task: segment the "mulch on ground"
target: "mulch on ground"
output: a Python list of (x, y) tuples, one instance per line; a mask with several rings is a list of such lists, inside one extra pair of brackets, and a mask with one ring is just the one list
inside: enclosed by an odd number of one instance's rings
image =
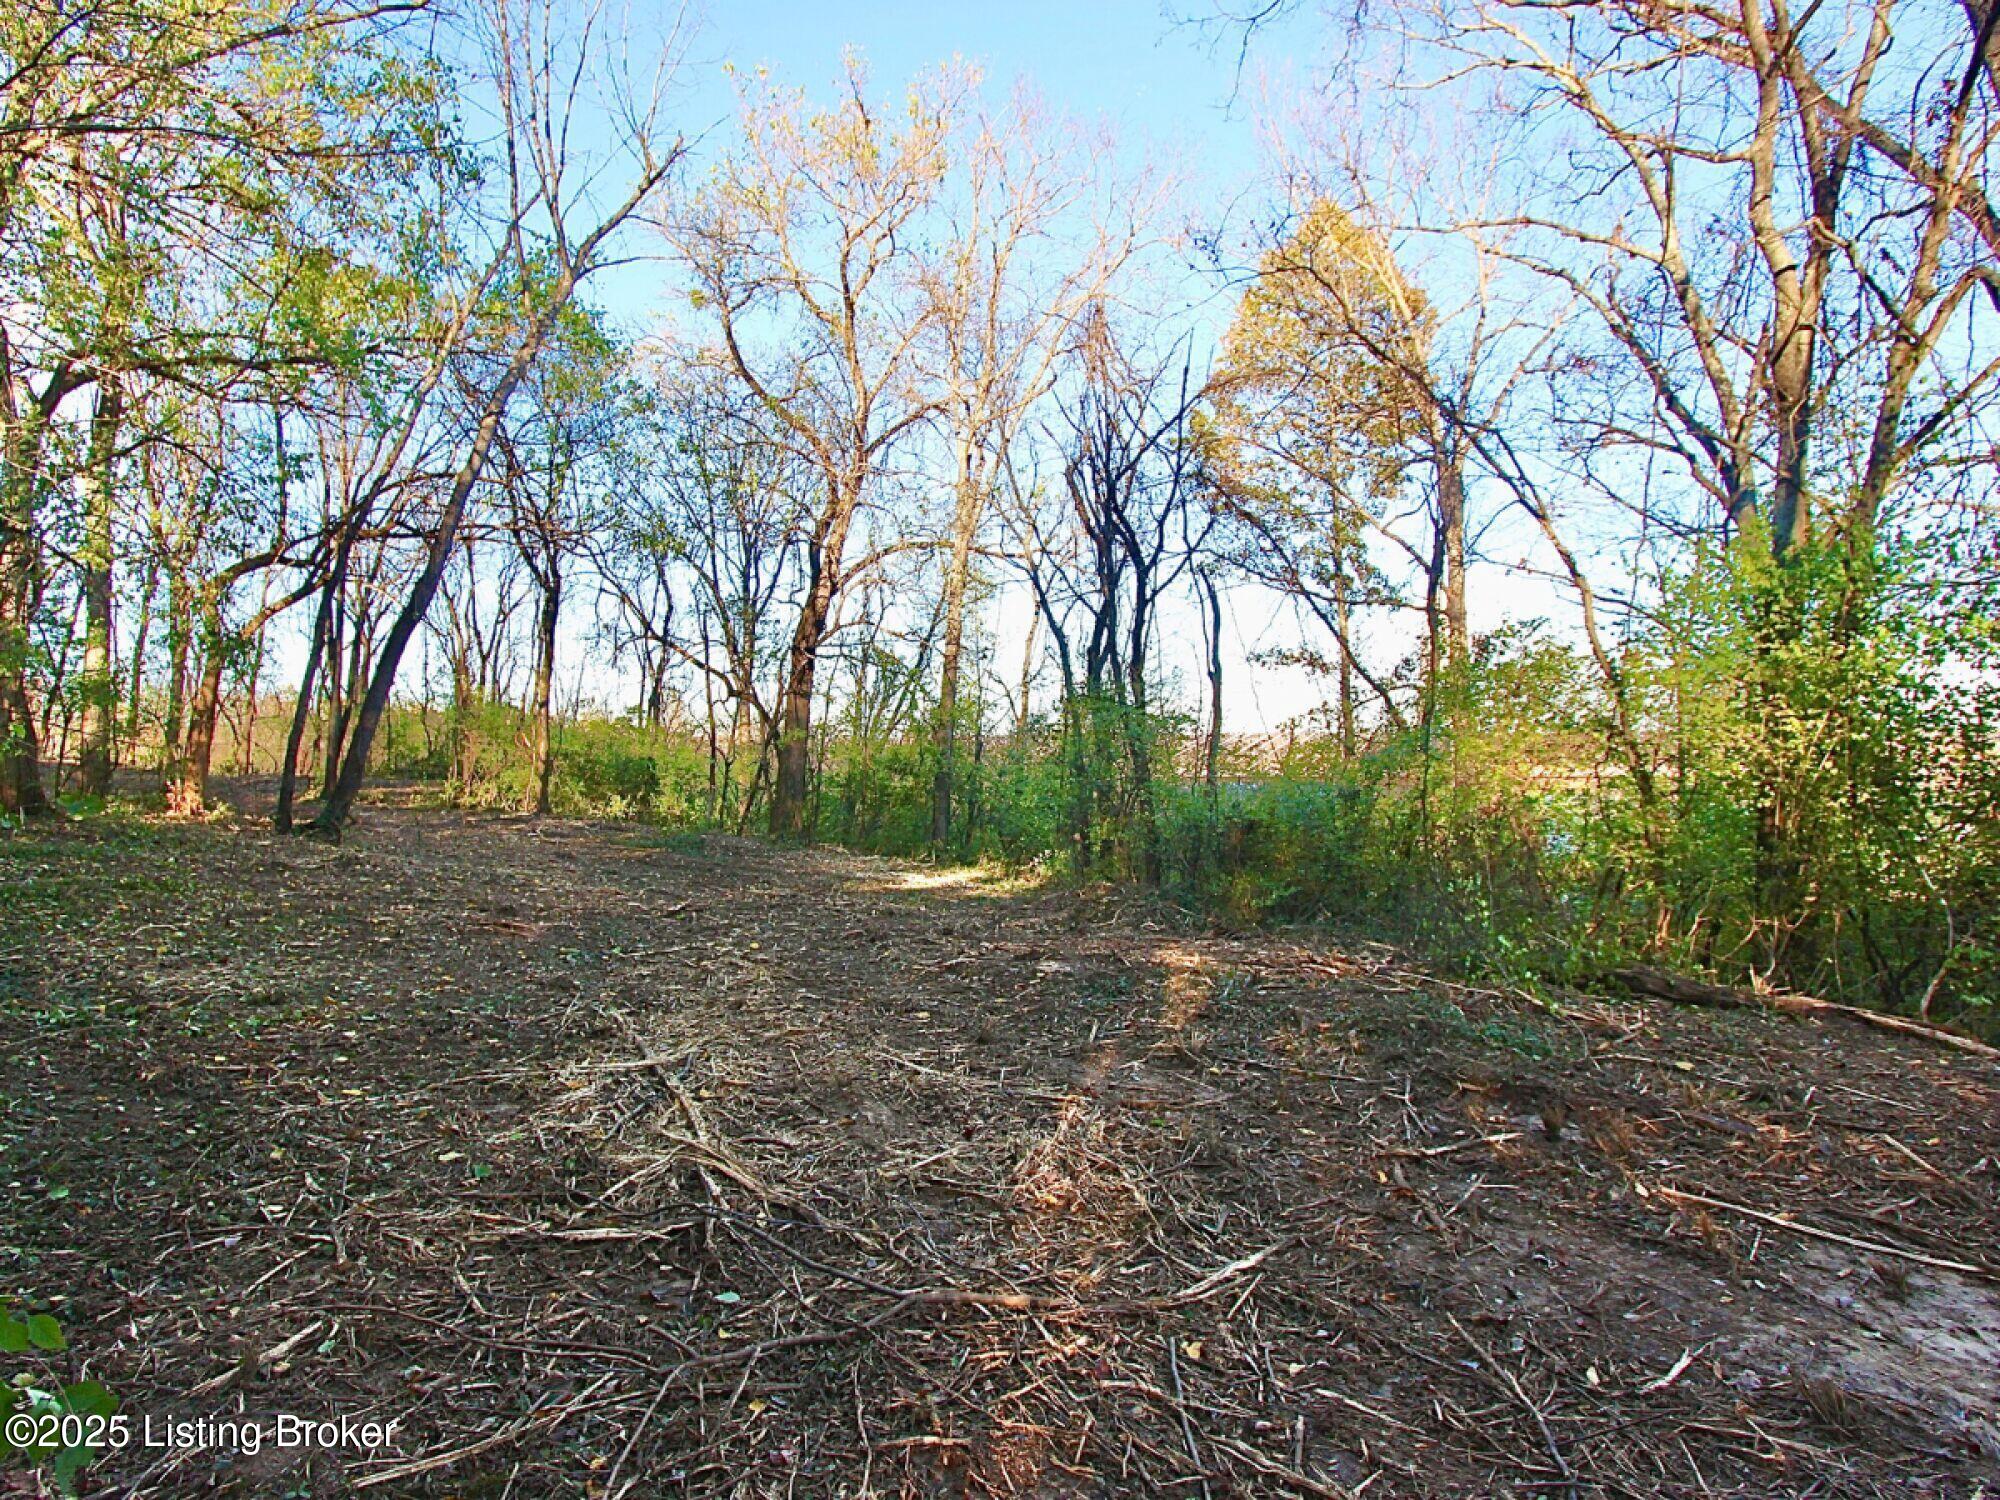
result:
[(191, 827), (112, 817), (0, 837), (0, 1172), (11, 1210), (0, 1234), (0, 1284), (64, 1324), (60, 1374), (102, 1379), (134, 1414), (399, 1418), (393, 1449), (123, 1450), (89, 1468), (84, 1489), (108, 1495), (1727, 1496), (2000, 1494), (2000, 1072), (1979, 1059), (1846, 1023), (1579, 994), (1559, 1001), (1448, 982), (1389, 950), (1296, 935), (1224, 936), (1110, 895), (1037, 890), (995, 876), (642, 828), (372, 806), (342, 847), (276, 837), (246, 819)]

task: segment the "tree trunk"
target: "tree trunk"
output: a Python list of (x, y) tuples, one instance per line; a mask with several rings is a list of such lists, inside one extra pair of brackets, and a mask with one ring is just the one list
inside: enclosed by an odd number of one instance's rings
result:
[(1207, 740), (1204, 778), (1212, 806), (1219, 797), (1219, 774), (1223, 728), (1223, 663), (1221, 643), (1222, 616), (1218, 589), (1213, 579), (1204, 573), (1199, 579), (1207, 598), (1208, 671), (1210, 691), (1210, 726)]
[(1078, 880), (1087, 876), (1094, 861), (1091, 832), (1095, 795), (1089, 740), (1091, 721), (1101, 708), (1100, 699), (1072, 694), (1065, 695), (1063, 707), (1064, 735), (1070, 766), (1069, 829), (1073, 873)]
[(221, 701), (221, 684), (227, 652), (218, 614), (207, 612), (202, 623), (204, 649), (201, 672), (188, 711), (188, 719), (175, 774), (167, 790), (168, 812), (175, 816), (196, 817), (206, 810), (208, 781)]
[(273, 827), (281, 834), (293, 831), (294, 806), (300, 770), (300, 754), (304, 744), (319, 667), (327, 650), (333, 592), (338, 588), (344, 567), (345, 551), (344, 546), (332, 576), (323, 588), (292, 717), (281, 767)]
[(788, 678), (782, 706), (782, 724), (776, 752), (776, 776), (771, 807), (771, 832), (779, 838), (803, 838), (806, 834), (806, 808), (810, 777), (810, 744), (817, 655), (830, 605), (830, 590), (822, 573), (814, 582), (800, 616), (790, 648)]
[(339, 767), (347, 716), (346, 699), (352, 692), (344, 666), (347, 641), (346, 579), (344, 572), (330, 597), (331, 611), (327, 618), (326, 651), (326, 718), (323, 729), (322, 776), (321, 798), (329, 797)]
[(1344, 569), (1335, 578), (1335, 608), (1340, 650), (1338, 670), (1338, 699), (1339, 739), (1343, 758), (1351, 761), (1356, 754), (1357, 746), (1349, 584)]
[(574, 275), (561, 275), (489, 396), (476, 425), (470, 451), (456, 475), (428, 549), (425, 565), (385, 638), (349, 738), (341, 765), (314, 825), (321, 837), (338, 838), (364, 779), (373, 740), (385, 712), (403, 652), (428, 611), (456, 543), (459, 528), (469, 497), (484, 470), (498, 427), (514, 391), (539, 352), (574, 287)]
[(959, 682), (963, 640), (965, 593), (969, 578), (971, 552), (983, 509), (983, 498), (973, 480), (970, 443), (961, 443), (952, 550), (945, 578), (945, 618), (936, 742), (938, 760), (934, 779), (931, 842), (937, 849), (945, 846), (951, 838), (957, 732)]
[(782, 703), (770, 821), (771, 832), (779, 838), (804, 838), (808, 832), (808, 796), (811, 779), (811, 737), (817, 656), (827, 628), (847, 532), (860, 497), (861, 476), (850, 474), (831, 496), (821, 530), (809, 547), (808, 565), (809, 585), (789, 651), (787, 681)]
[(1136, 578), (1134, 616), (1130, 633), (1130, 657), (1126, 671), (1130, 701), (1121, 713), (1133, 786), (1134, 830), (1136, 837), (1136, 872), (1142, 884), (1156, 885), (1159, 874), (1156, 809), (1150, 738), (1152, 729), (1145, 671), (1145, 655), (1149, 629), (1149, 613), (1146, 608), (1147, 584), (1143, 571)]
[(557, 628), (561, 593), (561, 579), (556, 560), (551, 556), (548, 582), (542, 591), (537, 623), (537, 660), (532, 692), (531, 767), (528, 810), (543, 817), (549, 813), (552, 769), (552, 698)]
[[(39, 745), (28, 689), (32, 618), (36, 604), (39, 542), (34, 500), (40, 441), (31, 441), (24, 422), (10, 409), (4, 470), (0, 472), (0, 812), (26, 816), (48, 811), (49, 804), (40, 780)], [(7, 380), (8, 407), (12, 408), (12, 383), (6, 371), (0, 368), (0, 380)]]
[(113, 762), (113, 741), (117, 691), (112, 653), (114, 468), (117, 439), (122, 417), (122, 388), (114, 378), (100, 382), (91, 425), (82, 550), (83, 593), (86, 615), (84, 657), (79, 690), (82, 715), (79, 760), (79, 788), (85, 795), (101, 797), (109, 791)]
[(261, 630), (257, 636), (248, 676), (243, 722), (239, 774), (248, 779), (255, 771), (255, 753), (254, 736), (259, 713), (259, 687), (266, 646), (265, 638)]
[(1020, 681), (1020, 698), (1016, 717), (1015, 734), (1024, 752), (1030, 717), (1030, 702), (1037, 637), (1040, 621), (1040, 613), (1038, 608), (1030, 617), (1023, 653)]
[(169, 677), (162, 731), (162, 753), (160, 767), (165, 789), (173, 782), (183, 750), (184, 722), (187, 700), (187, 676), (192, 628), (191, 607), (184, 588), (169, 580)]
[(254, 647), (248, 666), (246, 696), (242, 727), (240, 774), (247, 779), (254, 773), (254, 735), (259, 712), (259, 693), (267, 646), (265, 623), (269, 617), (271, 573), (266, 571), (263, 578), (262, 591), (254, 634)]
[(1469, 634), (1465, 572), (1466, 566), (1466, 505), (1462, 463), (1456, 452), (1447, 452), (1440, 457), (1439, 488), (1439, 518), (1443, 555), (1443, 609), (1445, 632), (1443, 656), (1447, 665), (1462, 663), (1469, 657)]
[(135, 752), (141, 729), (145, 652), (150, 633), (157, 582), (158, 568), (156, 559), (148, 562), (140, 598), (140, 608), (134, 636), (124, 738), (126, 755), (129, 759)]

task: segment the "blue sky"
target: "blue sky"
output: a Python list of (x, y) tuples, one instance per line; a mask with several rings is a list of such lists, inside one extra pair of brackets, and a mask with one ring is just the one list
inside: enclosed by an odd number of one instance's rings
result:
[[(1125, 167), (1150, 164), (1177, 183), (1180, 214), (1209, 228), (1229, 206), (1261, 201), (1254, 188), (1265, 171), (1257, 141), (1254, 101), (1259, 81), (1275, 66), (1282, 74), (1287, 42), (1310, 46), (1314, 27), (1300, 24), (1259, 32), (1257, 52), (1239, 76), (1237, 48), (1177, 19), (1156, 0), (1023, 0), (990, 4), (905, 0), (817, 5), (788, 0), (713, 0), (695, 21), (665, 119), (696, 142), (694, 170), (736, 138), (737, 95), (729, 70), (768, 69), (775, 79), (824, 100), (841, 77), (843, 53), (852, 48), (866, 60), (875, 97), (895, 99), (914, 78), (956, 58), (978, 65), (992, 99), (1025, 82), (1054, 112), (1107, 130)], [(661, 275), (613, 272), (596, 283), (592, 295), (634, 330), (658, 325)], [(671, 0), (643, 0), (633, 11), (634, 39), (672, 23)], [(1190, 280), (1189, 299), (1213, 299), (1213, 278)], [(622, 248), (643, 256), (657, 249), (635, 233)], [(1228, 306), (1219, 304), (1206, 318), (1218, 332), (1227, 319)]]
[[(844, 51), (853, 48), (866, 60), (875, 96), (893, 99), (914, 77), (956, 57), (980, 66), (991, 98), (1024, 81), (1054, 112), (1108, 128), (1126, 165), (1150, 161), (1176, 180), (1181, 219), (1209, 230), (1233, 207), (1245, 215), (1264, 201), (1255, 102), (1266, 79), (1292, 71), (1288, 56), (1296, 47), (1304, 73), (1320, 18), (1309, 8), (1299, 22), (1259, 32), (1256, 49), (1239, 73), (1235, 43), (1182, 23), (1156, 0), (1035, 0), (982, 4), (948, 0), (808, 5), (790, 0), (717, 0), (703, 17), (682, 66), (670, 115), (675, 126), (701, 138), (696, 160), (729, 147), (735, 137), (736, 93), (728, 71), (761, 68), (817, 99), (827, 98), (840, 76)], [(1251, 667), (1247, 657), (1263, 643), (1299, 640), (1301, 629), (1277, 598), (1239, 590), (1232, 606), (1227, 693), (1236, 728), (1266, 729), (1317, 701), (1323, 689), (1292, 670)], [(631, 329), (655, 329), (675, 292), (671, 275), (658, 263), (624, 266), (601, 280), (592, 293)], [(1175, 323), (1218, 337), (1233, 311), (1235, 294), (1190, 264)], [(1017, 660), (1030, 606), (1024, 589), (1005, 588), (987, 618), (1001, 661)], [(1199, 638), (1191, 619), (1176, 619), (1171, 629)], [(655, 245), (634, 243), (626, 249), (656, 254)], [(1185, 0), (1182, 15), (1204, 2)]]
[[(738, 99), (731, 73), (765, 69), (779, 82), (826, 101), (841, 78), (843, 53), (852, 48), (865, 59), (876, 99), (895, 99), (918, 76), (956, 58), (980, 66), (989, 99), (1024, 83), (1055, 113), (1106, 130), (1123, 170), (1149, 164), (1176, 186), (1163, 229), (1190, 228), (1237, 244), (1271, 202), (1271, 166), (1259, 142), (1260, 100), (1282, 100), (1313, 81), (1325, 20), (1314, 6), (1259, 32), (1249, 58), (1240, 60), (1235, 38), (1188, 25), (1157, 0), (1031, 0), (994, 4), (907, 0), (818, 5), (782, 0), (714, 0), (688, 42), (665, 122), (695, 141), (692, 174), (737, 141)], [(1301, 668), (1255, 660), (1270, 647), (1328, 643), (1290, 600), (1243, 583), (1225, 600), (1225, 713), (1234, 732), (1268, 731), (1323, 701), (1330, 687)], [(635, 226), (619, 248), (630, 259), (594, 277), (589, 295), (630, 333), (643, 336), (685, 316), (682, 283), (655, 234)], [(1149, 258), (1167, 282), (1159, 327), (1195, 336), (1198, 365), (1228, 324), (1238, 295), (1188, 246)], [(1167, 694), (1191, 706), (1198, 683), (1200, 626), (1184, 600), (1169, 599), (1161, 625)], [(983, 613), (997, 665), (1018, 662), (1033, 605), (1023, 584), (1003, 572)], [(616, 706), (630, 698), (631, 684), (594, 668), (584, 609), (566, 622), (573, 690)], [(1383, 666), (1415, 643), (1413, 620), (1392, 613), (1370, 622), (1371, 653)], [(1475, 627), (1494, 624), (1523, 591), (1496, 570), (1475, 594)], [(635, 64), (639, 38), (672, 23), (671, 0), (643, 0), (631, 13)], [(1177, 0), (1180, 16), (1198, 10), (1207, 0)], [(1055, 680), (1045, 675), (1037, 702), (1044, 702)]]
[(1024, 77), (1064, 112), (1110, 121), (1131, 147), (1149, 141), (1190, 154), (1182, 160), (1223, 181), (1252, 171), (1256, 164), (1253, 131), (1245, 110), (1227, 111), (1236, 55), (1230, 48), (1211, 49), (1193, 27), (1177, 25), (1156, 0), (1026, 0), (816, 4), (769, 0), (722, 0), (712, 8), (690, 55), (687, 76), (695, 119), (712, 103), (711, 119), (730, 109), (732, 100), (718, 64), (761, 65), (812, 89), (835, 77), (844, 47), (856, 47), (868, 58), (878, 86), (886, 88), (954, 55), (981, 64), (997, 85)]

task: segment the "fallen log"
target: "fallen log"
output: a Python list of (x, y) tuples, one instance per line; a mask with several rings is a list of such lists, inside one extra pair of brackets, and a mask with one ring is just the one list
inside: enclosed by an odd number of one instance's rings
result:
[(1764, 1008), (1754, 993), (1723, 985), (1692, 979), (1666, 971), (1640, 967), (1628, 967), (1612, 971), (1611, 977), (1634, 992), (1679, 1003), (1730, 1008)]
[(1768, 1009), (1794, 1015), (1839, 1014), (1880, 1030), (1922, 1038), (1988, 1060), (2000, 1062), (2000, 1048), (1937, 1025), (1813, 997), (1785, 992), (1765, 993), (1698, 980), (1652, 968), (1628, 967), (1612, 971), (1611, 978), (1636, 993), (1677, 1003), (1725, 1008)]

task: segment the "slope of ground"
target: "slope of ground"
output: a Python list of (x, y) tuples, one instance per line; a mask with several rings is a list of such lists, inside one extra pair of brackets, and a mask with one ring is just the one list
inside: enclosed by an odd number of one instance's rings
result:
[(136, 1416), (398, 1418), (395, 1441), (379, 1447), (131, 1446), (96, 1460), (83, 1488), (109, 1495), (1801, 1495), (1972, 1496), (2000, 1484), (2000, 1076), (1978, 1060), (1841, 1024), (1576, 996), (1559, 1007), (1430, 978), (1388, 951), (1181, 931), (1142, 910), (844, 854), (591, 825), (372, 807), (339, 849), (240, 827), (106, 819), (0, 837), (0, 1042), (5, 1045), (0, 1286), (54, 1312), (70, 1337), (57, 1372), (103, 1379)]

